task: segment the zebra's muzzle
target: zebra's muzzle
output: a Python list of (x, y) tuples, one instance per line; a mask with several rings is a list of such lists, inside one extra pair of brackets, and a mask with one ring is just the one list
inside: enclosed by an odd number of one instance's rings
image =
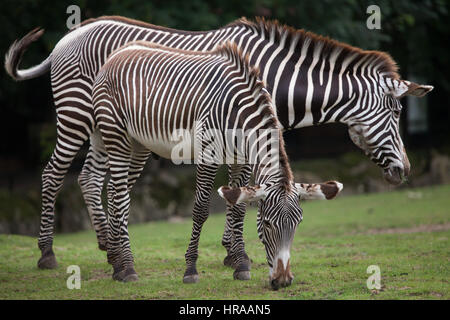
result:
[(273, 290), (277, 290), (281, 287), (286, 287), (291, 285), (294, 277), (290, 269), (290, 260), (287, 261), (287, 264), (285, 268), (284, 265), (281, 259), (278, 259), (277, 263), (276, 270), (270, 277), (270, 284)]
[(398, 166), (393, 166), (395, 167), (390, 167), (386, 169), (384, 169), (383, 174), (384, 177), (387, 182), (393, 185), (398, 185), (405, 181), (406, 176), (405, 171), (404, 169)]

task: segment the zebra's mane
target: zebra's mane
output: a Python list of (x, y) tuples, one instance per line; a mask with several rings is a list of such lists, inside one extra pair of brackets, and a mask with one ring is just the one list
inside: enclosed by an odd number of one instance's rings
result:
[[(376, 67), (380, 73), (394, 79), (400, 79), (398, 72), (398, 67), (396, 63), (388, 53), (380, 51), (366, 50), (352, 46), (342, 42), (301, 29), (296, 29), (281, 23), (276, 20), (267, 20), (262, 17), (256, 17), (254, 21), (249, 20), (244, 17), (230, 23), (222, 28), (228, 28), (238, 26), (244, 26), (252, 28), (264, 34), (268, 39), (273, 32), (275, 38), (275, 42), (279, 42), (283, 36), (288, 36), (291, 40), (297, 37), (300, 38), (296, 46), (300, 47), (306, 42), (310, 41), (314, 48), (319, 45), (323, 46), (321, 53), (321, 57), (325, 58), (331, 55), (333, 52), (340, 51), (343, 57), (349, 57), (356, 54), (358, 59), (355, 60), (366, 58), (370, 60), (371, 66)], [(191, 31), (179, 30), (155, 25), (145, 22), (120, 16), (102, 16), (100, 17), (87, 19), (71, 29), (69, 33), (79, 27), (98, 21), (114, 21), (133, 25), (172, 33), (185, 34), (193, 34), (198, 35), (212, 32), (215, 30), (201, 31)], [(289, 45), (289, 41), (285, 42)]]
[(267, 20), (262, 17), (256, 17), (254, 22), (243, 17), (227, 25), (227, 27), (231, 27), (240, 25), (244, 25), (257, 30), (262, 33), (268, 38), (273, 34), (275, 38), (274, 41), (279, 43), (283, 36), (287, 36), (286, 46), (290, 46), (289, 39), (299, 38), (297, 45), (299, 48), (306, 42), (310, 42), (314, 48), (319, 45), (323, 46), (320, 55), (324, 58), (328, 57), (335, 52), (340, 52), (340, 56), (344, 58), (356, 55), (355, 61), (365, 58), (369, 60), (371, 66), (378, 68), (378, 72), (393, 79), (400, 79), (397, 63), (393, 59), (388, 53), (380, 51), (368, 50), (364, 50), (333, 39), (310, 32), (303, 29), (296, 29), (281, 23), (276, 20)]

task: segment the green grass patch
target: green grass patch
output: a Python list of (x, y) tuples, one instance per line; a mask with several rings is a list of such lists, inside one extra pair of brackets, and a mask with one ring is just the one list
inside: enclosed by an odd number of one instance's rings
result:
[[(159, 222), (129, 226), (136, 267), (140, 280), (135, 283), (119, 283), (111, 279), (112, 270), (106, 262), (106, 254), (98, 250), (94, 231), (89, 231), (71, 234), (58, 234), (55, 238), (54, 247), (59, 266), (56, 270), (39, 270), (36, 265), (40, 255), (35, 238), (12, 235), (0, 235), (0, 299), (449, 299), (450, 217), (450, 185), (359, 196), (342, 197), (332, 201), (303, 202), (304, 219), (297, 231), (291, 254), (291, 264), (295, 278), (292, 286), (272, 292), (268, 284), (268, 271), (264, 249), (256, 234), (256, 210), (249, 210), (245, 224), (246, 251), (253, 260), (251, 281), (234, 281), (232, 277), (233, 270), (221, 264), (226, 252), (220, 243), (225, 219), (224, 213), (212, 215), (205, 224), (200, 243), (200, 257), (197, 265), (200, 276), (199, 284), (185, 285), (182, 281), (185, 266), (184, 255), (189, 239), (192, 225), (189, 219), (179, 223)], [(381, 271), (381, 291), (372, 291), (366, 288), (366, 282), (369, 275), (366, 271), (369, 265), (378, 265)], [(81, 289), (67, 290), (66, 283), (68, 276), (65, 269), (70, 265), (78, 265), (81, 270)]]

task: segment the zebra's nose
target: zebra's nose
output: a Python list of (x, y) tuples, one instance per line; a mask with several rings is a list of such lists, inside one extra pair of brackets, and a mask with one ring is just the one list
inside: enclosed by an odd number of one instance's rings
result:
[(403, 174), (405, 177), (409, 176), (410, 170), (410, 165), (408, 161), (408, 165), (405, 165), (404, 167)]
[(290, 260), (287, 261), (287, 263), (286, 268), (283, 264), (282, 260), (278, 258), (276, 272), (273, 274), (270, 280), (270, 284), (273, 290), (277, 290), (281, 287), (286, 287), (291, 285), (294, 277), (293, 276), (290, 270)]
[(281, 276), (278, 278), (274, 278), (270, 280), (270, 284), (273, 290), (277, 290), (281, 287), (287, 287), (291, 285), (293, 280), (293, 278), (292, 274), (286, 274), (282, 276)]
[(273, 290), (278, 290), (280, 286), (278, 279), (272, 279), (270, 283)]
[(405, 149), (403, 148), (403, 174), (406, 178), (409, 175), (411, 166)]

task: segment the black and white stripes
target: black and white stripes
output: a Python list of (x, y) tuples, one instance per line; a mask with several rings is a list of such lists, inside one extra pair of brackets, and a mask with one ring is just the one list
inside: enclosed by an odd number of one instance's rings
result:
[[(26, 70), (18, 70), (20, 58), (31, 42), (39, 38), (43, 32), (35, 30), (11, 46), (5, 60), (6, 71), (16, 80), (26, 80), (50, 70), (57, 117), (57, 143), (53, 154), (43, 173), (41, 230), (39, 240), (39, 246), (44, 254), (38, 266), (46, 268), (57, 264), (51, 250), (53, 236), (54, 204), (67, 170), (75, 155), (86, 140), (90, 139), (91, 145), (79, 181), (101, 248), (105, 248), (106, 228), (106, 217), (101, 206), (100, 196), (107, 168), (105, 151), (96, 131), (91, 100), (92, 85), (98, 71), (112, 51), (131, 41), (144, 40), (179, 49), (208, 51), (227, 40), (234, 41), (249, 58), (251, 63), (261, 70), (261, 78), (265, 83), (275, 105), (279, 122), (283, 129), (296, 128), (332, 122), (340, 122), (349, 126), (349, 133), (355, 143), (364, 150), (373, 161), (383, 168), (386, 179), (392, 183), (399, 183), (409, 170), (409, 163), (398, 130), (398, 121), (401, 108), (398, 99), (407, 94), (422, 96), (433, 88), (400, 80), (393, 60), (385, 53), (365, 51), (307, 32), (260, 19), (253, 22), (241, 19), (217, 30), (200, 32), (192, 32), (169, 29), (121, 17), (103, 17), (88, 20), (66, 34), (58, 43), (48, 58), (37, 66)], [(239, 210), (240, 214), (228, 213), (226, 226), (242, 225), (245, 210)], [(229, 254), (233, 237), (227, 227), (222, 240)], [(137, 169), (130, 174), (129, 189), (140, 173), (142, 166), (132, 166)], [(247, 181), (248, 177), (240, 177), (230, 173), (233, 185), (240, 185), (240, 181)], [(143, 163), (150, 154), (142, 153), (138, 162)], [(251, 171), (247, 168), (240, 172), (245, 176)]]

